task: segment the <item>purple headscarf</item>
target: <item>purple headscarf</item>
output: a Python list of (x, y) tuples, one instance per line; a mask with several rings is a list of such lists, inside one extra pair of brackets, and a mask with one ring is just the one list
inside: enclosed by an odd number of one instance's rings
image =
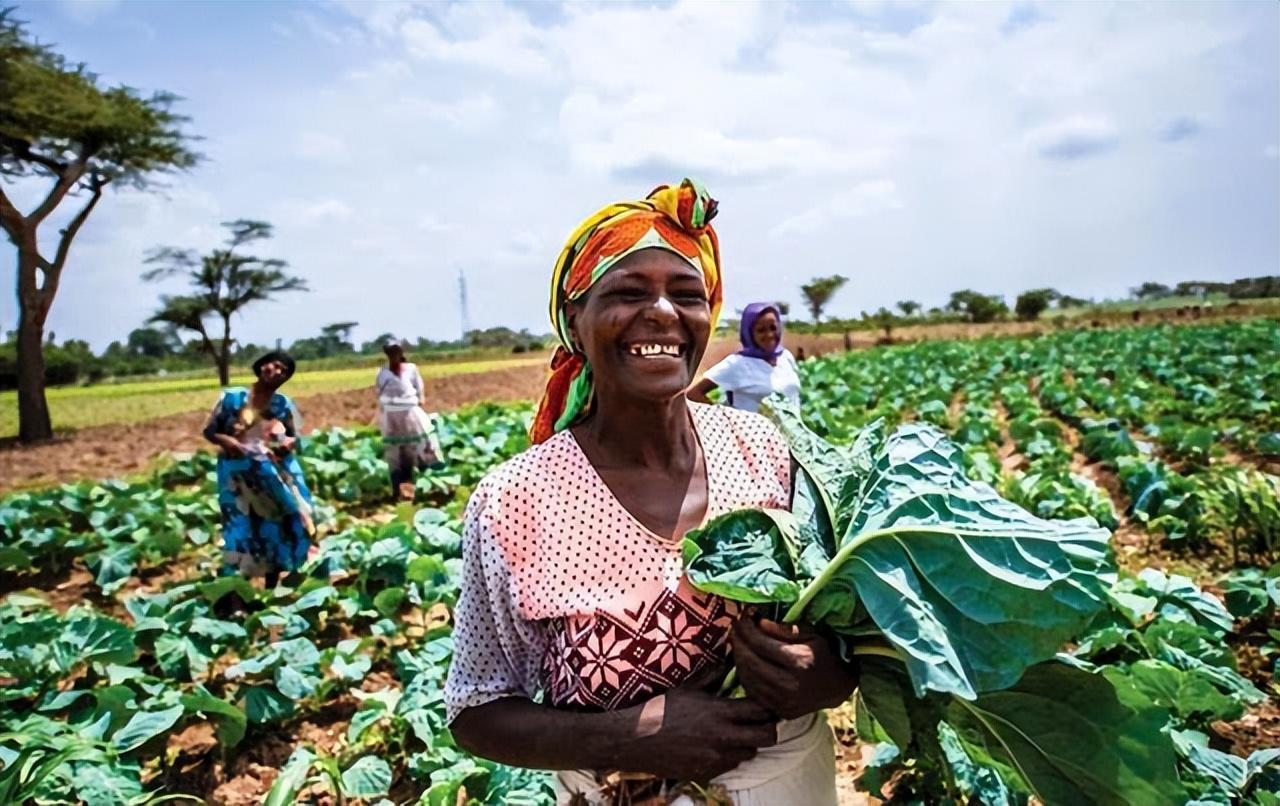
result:
[[(738, 351), (739, 355), (767, 360), (776, 359), (783, 352), (782, 337), (783, 333), (782, 316), (779, 307), (774, 303), (766, 303), (758, 302), (747, 305), (742, 314), (740, 326), (740, 341), (743, 347)], [(754, 327), (758, 319), (765, 313), (771, 310), (778, 319), (779, 337), (777, 346), (771, 351), (767, 351), (761, 348), (756, 344), (753, 333)]]

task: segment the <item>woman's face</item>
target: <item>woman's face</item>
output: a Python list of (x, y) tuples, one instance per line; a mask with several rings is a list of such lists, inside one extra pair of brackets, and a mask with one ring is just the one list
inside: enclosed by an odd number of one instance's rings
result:
[(261, 365), (258, 376), (262, 383), (271, 389), (275, 389), (282, 385), (287, 380), (287, 367), (284, 362), (277, 360), (273, 360)]
[(779, 320), (775, 312), (771, 310), (767, 310), (758, 317), (752, 327), (752, 335), (756, 346), (765, 351), (770, 352), (776, 349), (780, 340)]
[(389, 361), (389, 363), (396, 364), (404, 362), (405, 358), (403, 348), (399, 347), (394, 347), (385, 351)]
[(702, 275), (681, 257), (662, 249), (650, 248), (629, 255), (597, 282), (587, 295), (568, 307), (569, 329), (593, 369), (597, 391), (650, 400), (667, 400), (682, 394), (692, 382), (710, 336), (710, 307)]

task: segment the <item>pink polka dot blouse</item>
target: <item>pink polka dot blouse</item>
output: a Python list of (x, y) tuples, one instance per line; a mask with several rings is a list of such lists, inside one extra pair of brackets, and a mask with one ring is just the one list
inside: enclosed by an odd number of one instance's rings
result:
[[(478, 485), (468, 505), (464, 538), (464, 583), (455, 612), (454, 653), (445, 692), (450, 722), (465, 709), (514, 695), (560, 707), (606, 710), (630, 706), (678, 685), (727, 655), (728, 632), (737, 608), (733, 603), (694, 590), (683, 576), (679, 542), (660, 538), (637, 521), (616, 499), (567, 430), (496, 468)], [(789, 508), (790, 458), (784, 440), (773, 425), (758, 414), (690, 402), (694, 425), (704, 452), (708, 483), (707, 519), (742, 508)]]

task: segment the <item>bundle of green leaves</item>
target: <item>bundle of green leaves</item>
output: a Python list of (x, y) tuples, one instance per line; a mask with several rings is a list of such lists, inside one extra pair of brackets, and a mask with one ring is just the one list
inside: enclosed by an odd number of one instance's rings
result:
[(844, 654), (862, 665), (857, 716), (863, 738), (892, 744), (900, 758), (933, 781), (932, 797), (978, 796), (989, 803), (995, 786), (1015, 800), (1032, 794), (1046, 804), (1174, 804), (1187, 800), (1176, 773), (1174, 747), (1163, 730), (1168, 716), (1125, 679), (1105, 676), (1054, 656), (1102, 611), (1116, 576), (1108, 547), (1109, 533), (1090, 519), (1046, 522), (1000, 497), (991, 487), (966, 477), (961, 450), (931, 425), (907, 424), (886, 438), (876, 424), (862, 430), (847, 449), (826, 442), (803, 426), (798, 411), (776, 401), (771, 411), (798, 462), (791, 511), (744, 510), (725, 515), (688, 535), (683, 548), (686, 571), (695, 587), (741, 602), (785, 608), (784, 622), (808, 622), (835, 635)]

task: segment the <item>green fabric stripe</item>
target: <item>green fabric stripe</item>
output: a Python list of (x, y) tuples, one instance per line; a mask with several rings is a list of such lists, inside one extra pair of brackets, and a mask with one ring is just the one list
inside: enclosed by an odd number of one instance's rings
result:
[(567, 392), (564, 410), (555, 423), (554, 429), (557, 433), (572, 425), (589, 404), (593, 391), (592, 371), (589, 365), (585, 365), (582, 370), (571, 382)]

